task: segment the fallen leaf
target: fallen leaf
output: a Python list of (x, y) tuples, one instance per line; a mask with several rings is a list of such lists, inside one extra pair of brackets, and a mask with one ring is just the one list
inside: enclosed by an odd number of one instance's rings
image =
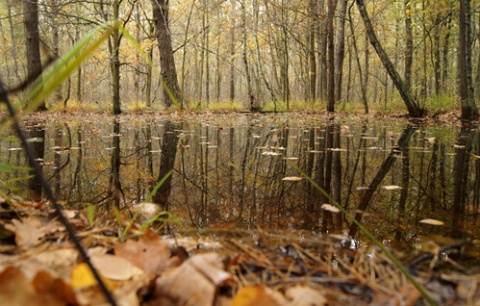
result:
[[(28, 279), (18, 267), (10, 266), (0, 273), (0, 300), (2, 305), (17, 306), (29, 305), (30, 306), (40, 306), (45, 305), (58, 306), (75, 303), (74, 296), (71, 295), (72, 291), (68, 292), (68, 286), (60, 280), (53, 279), (48, 273), (44, 272), (40, 274), (31, 283)], [(56, 289), (51, 290), (53, 285)], [(66, 286), (64, 287), (59, 283), (62, 283)], [(66, 290), (62, 294), (61, 290)]]
[(75, 293), (72, 287), (65, 283), (63, 279), (59, 278), (54, 278), (48, 273), (44, 271), (39, 271), (32, 281), (32, 284), (36, 291), (48, 300), (47, 305), (54, 305), (55, 301), (59, 305), (72, 305), (77, 304)]
[(285, 295), (287, 299), (292, 300), (286, 305), (293, 306), (322, 306), (326, 305), (328, 301), (322, 293), (318, 290), (308, 287), (298, 286), (297, 286), (286, 289)]
[(324, 204), (320, 207), (324, 210), (334, 213), (339, 213), (340, 211), (341, 210), (336, 207), (330, 204)]
[(261, 155), (266, 156), (278, 156), (282, 155), (281, 153), (277, 152), (270, 151), (266, 151), (261, 153), (263, 154)]
[(11, 224), (6, 224), (5, 228), (15, 233), (15, 241), (18, 247), (31, 247), (39, 244), (41, 240), (45, 234), (44, 228), (42, 224), (38, 218), (34, 216), (30, 216), (21, 220), (13, 219)]
[[(97, 281), (94, 276), (89, 267), (86, 263), (80, 263), (72, 269), (70, 278), (71, 282), (71, 286), (75, 288), (80, 289), (97, 285)], [(107, 288), (112, 289), (114, 288), (114, 284), (108, 279), (102, 277), (102, 279), (107, 287)]]
[(124, 258), (118, 256), (107, 254), (97, 254), (93, 256), (92, 255), (91, 260), (93, 264), (97, 269), (101, 275), (109, 279), (122, 281), (127, 280), (134, 278), (143, 274), (143, 271)]
[(195, 255), (188, 259), (180, 266), (172, 270), (165, 275), (156, 280), (154, 297), (155, 299), (155, 305), (213, 305), (213, 301), (215, 300), (216, 288), (221, 284), (232, 281), (231, 275), (224, 270), (220, 257), (217, 253), (208, 253)]
[(78, 257), (78, 251), (72, 248), (67, 248), (63, 249), (49, 250), (36, 255), (35, 258), (36, 260), (53, 269), (56, 270), (60, 267), (70, 267), (74, 265), (77, 261)]
[(240, 289), (238, 293), (235, 296), (232, 301), (232, 306), (253, 306), (260, 305), (271, 306), (282, 305), (272, 296), (264, 285), (257, 285), (255, 286), (246, 286)]
[(423, 219), (418, 222), (431, 225), (434, 225), (439, 226), (444, 225), (444, 222), (438, 220), (432, 219)]
[(300, 177), (292, 176), (290, 177), (285, 177), (281, 180), (286, 181), (300, 181), (303, 179)]
[(383, 186), (382, 188), (388, 191), (400, 190), (403, 188), (397, 185), (385, 185), (387, 186)]
[(171, 252), (168, 244), (162, 240), (160, 236), (149, 229), (148, 229), (138, 241), (129, 240), (124, 244), (117, 244), (114, 248), (116, 255), (124, 258), (139, 268), (142, 269), (145, 274), (150, 275), (157, 275), (164, 271), (169, 265)]

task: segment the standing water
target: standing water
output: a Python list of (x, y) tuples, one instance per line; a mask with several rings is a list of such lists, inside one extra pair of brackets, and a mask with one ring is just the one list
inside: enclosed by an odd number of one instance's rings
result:
[[(404, 121), (380, 121), (375, 119), (331, 120), (321, 116), (279, 115), (218, 115), (176, 117), (143, 115), (114, 117), (91, 115), (80, 118), (73, 116), (47, 115), (40, 120), (27, 119), (24, 126), (58, 198), (69, 207), (82, 208), (93, 205), (99, 210), (117, 205), (121, 208), (136, 206), (145, 201), (155, 202), (181, 220), (176, 226), (181, 228), (304, 229), (356, 235), (358, 229), (332, 205), (334, 200), (351, 213), (378, 237), (408, 241), (422, 235), (439, 235), (460, 238), (479, 238), (477, 227), (480, 197), (479, 129), (466, 126), (415, 124)], [(30, 175), (26, 159), (13, 131), (3, 129), (0, 142), (1, 188), (26, 199), (41, 200), (41, 190)], [(325, 196), (315, 185), (324, 190), (331, 198)], [(309, 176), (315, 184), (304, 177)]]

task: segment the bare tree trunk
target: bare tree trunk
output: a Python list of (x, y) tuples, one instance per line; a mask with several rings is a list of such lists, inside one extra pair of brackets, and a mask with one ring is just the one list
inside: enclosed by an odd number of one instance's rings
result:
[(406, 106), (411, 117), (421, 117), (424, 115), (424, 111), (417, 103), (413, 98), (410, 93), (409, 89), (402, 79), (393, 65), (385, 51), (381, 45), (377, 37), (372, 24), (369, 17), (363, 0), (356, 0), (356, 3), (365, 26), (370, 42), (374, 48), (381, 61), (400, 94)]
[(13, 21), (12, 18), (12, 10), (10, 0), (7, 0), (7, 5), (8, 19), (10, 30), (10, 37), (12, 46), (11, 51), (11, 55), (13, 59), (14, 63), (14, 73), (17, 79), (19, 82), (21, 78), (19, 72), (19, 68), (17, 54), (17, 49), (16, 40)]
[(317, 83), (317, 68), (315, 48), (315, 37), (318, 30), (317, 29), (319, 26), (318, 9), (318, 5), (317, 0), (309, 0), (309, 12), (308, 31), (307, 35), (308, 49), (309, 84), (309, 100), (313, 103), (315, 102), (317, 93), (316, 89)]
[(406, 43), (405, 52), (404, 74), (405, 84), (409, 90), (411, 87), (411, 79), (413, 60), (413, 30), (411, 14), (411, 0), (404, 0), (405, 26), (405, 45)]
[(317, 80), (318, 84), (317, 86), (319, 91), (318, 95), (321, 100), (326, 100), (327, 96), (327, 41), (326, 30), (325, 5), (325, 0), (320, 0), (318, 7), (319, 23), (317, 30), (316, 36), (318, 37), (317, 43), (317, 47), (319, 54), (317, 58), (318, 64), (317, 63), (318, 69), (317, 69), (319, 76)]
[(266, 87), (271, 97), (272, 101), (276, 101), (277, 99), (274, 91), (271, 85), (266, 76), (265, 70), (264, 68), (265, 66), (260, 53), (260, 46), (258, 37), (258, 33), (259, 13), (260, 11), (258, 7), (258, 0), (254, 0), (253, 4), (254, 8), (253, 32), (255, 45), (255, 51), (257, 65), (256, 66), (258, 73)]
[[(146, 107), (150, 108), (152, 104), (152, 95), (151, 97), (152, 91), (152, 68), (150, 65), (146, 65), (146, 69), (145, 82), (146, 82), (145, 89), (145, 97)], [(153, 45), (149, 47), (147, 51), (147, 55), (150, 61), (150, 63), (152, 63), (153, 57)], [(154, 30), (154, 25), (153, 23), (149, 21), (149, 37), (153, 37), (155, 29)]]
[(236, 26), (234, 13), (236, 10), (235, 11), (235, 6), (236, 0), (231, 0), (231, 4), (232, 8), (231, 12), (232, 16), (231, 15), (230, 36), (230, 43), (229, 47), (230, 51), (230, 68), (229, 89), (229, 98), (232, 103), (235, 99), (235, 28)]
[[(38, 0), (24, 0), (24, 21), (26, 44), (26, 48), (27, 66), (28, 76), (27, 80), (31, 83), (40, 76), (42, 72), (42, 68), (40, 50), (39, 24), (38, 7)], [(44, 101), (42, 101), (35, 110), (42, 111), (47, 109)]]
[(152, 6), (157, 39), (160, 55), (161, 77), (163, 82), (164, 104), (166, 107), (170, 107), (174, 101), (176, 103), (181, 101), (180, 93), (180, 89), (178, 84), (177, 75), (173, 53), (171, 34), (169, 27), (169, 0), (152, 0)]
[(255, 99), (251, 82), (251, 76), (250, 72), (249, 65), (247, 50), (248, 50), (247, 43), (247, 32), (246, 25), (247, 27), (246, 18), (246, 6), (245, 1), (241, 1), (242, 25), (242, 47), (243, 45), (242, 54), (242, 58), (244, 66), (247, 86), (247, 92), (249, 104), (249, 109), (253, 112), (258, 111), (258, 107), (255, 103)]
[(345, 52), (345, 28), (346, 18), (347, 0), (340, 0), (339, 3), (338, 13), (336, 27), (337, 25), (336, 42), (337, 47), (336, 51), (335, 64), (335, 86), (336, 92), (335, 101), (341, 101), (342, 91), (343, 67)]
[[(350, 30), (352, 38), (352, 42), (354, 50), (355, 57), (358, 70), (358, 74), (359, 78), (362, 101), (364, 106), (364, 110), (365, 114), (369, 113), (368, 103), (366, 91), (366, 84), (364, 78), (360, 61), (357, 43), (353, 23), (353, 19), (351, 14), (351, 10), (353, 6), (353, 2), (352, 4), (349, 8), (348, 13), (349, 11), (349, 20)], [(368, 43), (367, 46), (368, 48)]]
[(328, 66), (327, 103), (327, 112), (335, 112), (335, 57), (334, 50), (335, 52), (334, 43), (334, 27), (333, 22), (335, 10), (335, 5), (334, 0), (328, 0), (327, 30), (327, 44), (328, 62)]
[(459, 38), (457, 56), (458, 54), (458, 82), (459, 94), (461, 102), (462, 115), (461, 116), (462, 120), (476, 120), (478, 117), (478, 110), (475, 104), (474, 97), (474, 92), (472, 78), (472, 65), (471, 58), (472, 52), (471, 47), (472, 43), (471, 22), (471, 15), (470, 0), (460, 0), (459, 32)]

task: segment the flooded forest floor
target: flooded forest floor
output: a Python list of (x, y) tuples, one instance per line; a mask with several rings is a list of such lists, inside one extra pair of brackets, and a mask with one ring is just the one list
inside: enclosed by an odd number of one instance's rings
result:
[[(73, 114), (51, 113), (25, 118), (24, 126), (47, 178), (67, 218), (117, 305), (480, 305), (480, 236), (477, 223), (480, 192), (480, 135), (477, 125), (460, 125), (453, 116), (414, 122), (401, 118), (339, 116), (333, 119), (321, 114), (203, 114), (173, 115), (139, 114), (116, 117), (100, 114)], [(0, 300), (10, 305), (103, 305), (108, 301), (79, 251), (39, 186), (12, 131), (5, 129), (0, 136), (1, 189), (0, 194)], [(404, 268), (425, 292), (424, 296), (381, 249), (336, 206), (334, 201), (355, 218), (401, 262)], [(314, 184), (321, 186), (332, 198), (324, 196)]]

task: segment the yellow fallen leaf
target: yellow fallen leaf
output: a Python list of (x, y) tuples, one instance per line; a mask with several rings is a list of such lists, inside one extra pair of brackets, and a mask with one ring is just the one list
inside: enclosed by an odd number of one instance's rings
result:
[(274, 297), (268, 293), (266, 287), (262, 285), (258, 285), (256, 286), (248, 286), (241, 288), (232, 301), (232, 306), (245, 306), (264, 305), (269, 306), (280, 305)]
[[(97, 284), (97, 281), (86, 263), (80, 263), (72, 269), (71, 276), (71, 286), (75, 288), (80, 289), (92, 286)], [(102, 278), (107, 288), (111, 290), (115, 287), (113, 283), (109, 280), (103, 277)]]

